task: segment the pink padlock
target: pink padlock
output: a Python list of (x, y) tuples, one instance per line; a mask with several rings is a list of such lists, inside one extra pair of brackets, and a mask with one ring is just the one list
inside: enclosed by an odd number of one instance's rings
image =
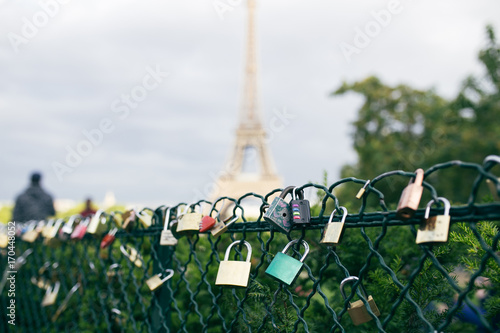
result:
[(72, 239), (83, 239), (84, 235), (85, 236), (90, 219), (91, 218), (86, 218), (86, 219), (80, 222), (74, 229), (70, 237)]

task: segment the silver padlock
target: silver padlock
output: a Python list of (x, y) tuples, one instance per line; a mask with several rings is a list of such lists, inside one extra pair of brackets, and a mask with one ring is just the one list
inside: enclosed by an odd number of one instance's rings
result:
[(429, 243), (438, 243), (447, 242), (448, 238), (450, 222), (450, 218), (449, 214), (450, 210), (450, 202), (446, 198), (442, 197), (436, 198), (444, 203), (444, 215), (440, 215), (429, 217), (431, 205), (435, 202), (433, 198), (427, 205), (425, 213), (425, 220), (423, 220), (418, 230), (417, 231), (416, 244)]
[(146, 281), (146, 283), (151, 291), (155, 290), (159, 287), (166, 281), (171, 278), (174, 274), (174, 271), (171, 269), (167, 269), (165, 273), (169, 273), (164, 277), (162, 279), (162, 273), (156, 274)]
[(170, 213), (171, 209), (170, 207), (166, 209), (164, 224), (164, 228), (161, 233), (160, 240), (160, 245), (165, 246), (173, 246), (177, 245), (178, 241), (174, 236), (171, 230), (170, 229)]
[(324, 244), (338, 244), (340, 241), (343, 234), (343, 229), (346, 218), (348, 214), (347, 210), (344, 206), (339, 207), (343, 210), (343, 214), (342, 218), (340, 222), (332, 222), (336, 209), (331, 213), (328, 223), (325, 228), (323, 237), (320, 242)]

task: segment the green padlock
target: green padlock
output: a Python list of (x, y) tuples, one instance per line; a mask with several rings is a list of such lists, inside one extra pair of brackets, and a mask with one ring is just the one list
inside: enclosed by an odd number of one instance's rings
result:
[(287, 252), (291, 245), (298, 243), (298, 240), (291, 240), (285, 247), (282, 252), (277, 253), (271, 263), (266, 270), (265, 273), (278, 280), (290, 286), (295, 280), (299, 274), (303, 266), (303, 262), (307, 255), (309, 251), (309, 244), (302, 239), (302, 243), (305, 249), (304, 255), (302, 255), (300, 261), (292, 257), (285, 254)]

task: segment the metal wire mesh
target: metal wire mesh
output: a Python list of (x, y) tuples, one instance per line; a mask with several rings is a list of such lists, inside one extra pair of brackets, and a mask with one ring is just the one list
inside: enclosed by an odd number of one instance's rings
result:
[[(307, 226), (295, 226), (289, 234), (283, 234), (271, 229), (261, 213), (256, 219), (245, 215), (244, 200), (258, 199), (262, 208), (268, 204), (272, 195), (279, 193), (281, 188), (264, 195), (249, 193), (239, 198), (225, 198), (233, 203), (233, 213), (240, 215), (240, 220), (218, 238), (205, 232), (179, 237), (177, 246), (159, 245), (166, 211), (164, 206), (151, 211), (153, 215), (152, 225), (147, 228), (137, 222), (131, 230), (120, 229), (113, 244), (105, 249), (100, 248), (102, 237), (88, 234), (81, 240), (58, 241), (55, 246), (40, 237), (32, 243), (16, 238), (15, 247), (18, 258), (26, 252), (26, 263), (17, 270), (15, 283), (16, 317), (16, 331), (29, 332), (324, 332), (467, 332), (474, 332), (474, 327), (463, 321), (464, 308), (470, 309), (486, 332), (498, 332), (498, 319), (483, 311), (477, 294), (481, 290), (493, 295), (499, 281), (490, 277), (487, 286), (482, 282), (499, 269), (498, 241), (500, 237), (496, 221), (500, 221), (500, 203), (478, 203), (478, 191), (487, 178), (499, 190), (499, 180), (489, 172), (494, 163), (490, 161), (483, 165), (454, 161), (434, 166), (425, 172), (426, 179), (437, 170), (453, 167), (472, 169), (478, 173), (466, 205), (451, 207), (450, 241), (441, 245), (415, 245), (415, 235), (425, 212), (420, 208), (413, 218), (403, 221), (397, 218), (394, 210), (390, 210), (377, 186), (382, 179), (395, 176), (414, 177), (415, 173), (400, 171), (388, 172), (369, 181), (353, 178), (342, 179), (328, 187), (316, 184), (304, 184), (301, 189), (311, 188), (322, 193), (314, 215)], [(253, 246), (251, 274), (247, 288), (222, 287), (214, 284), (220, 262), (228, 245), (236, 240), (245, 240)], [(334, 190), (343, 183), (359, 188), (366, 184), (366, 190), (356, 214), (351, 213), (346, 217), (344, 237), (339, 246), (327, 246), (319, 242), (331, 211), (340, 207)], [(292, 239), (306, 240), (311, 248), (297, 281), (289, 287), (269, 277), (265, 271), (272, 259)], [(354, 326), (348, 314), (349, 303), (360, 299), (372, 320), (360, 326)], [(153, 292), (147, 287), (146, 280), (168, 269), (173, 269), (174, 275)], [(41, 307), (46, 290), (42, 281), (52, 285), (59, 280), (60, 288), (54, 305)], [(142, 258), (140, 267), (123, 255), (120, 247), (125, 244), (136, 249)], [(346, 299), (342, 298), (339, 287), (341, 281), (347, 276), (357, 276), (360, 280), (347, 288)], [(376, 317), (359, 287), (360, 283), (374, 299), (381, 313)], [(243, 246), (235, 246), (230, 260), (243, 260), (247, 257)], [(3, 311), (0, 330), (6, 332), (15, 327), (9, 324), (8, 311)], [(0, 303), (4, 310), (10, 303), (8, 283), (1, 295)], [(9, 272), (7, 249), (2, 249), (1, 271)], [(430, 183), (423, 181), (428, 197), (437, 198), (436, 190)], [(108, 231), (114, 227), (113, 217), (117, 212), (106, 213)], [(298, 257), (303, 250), (294, 246), (287, 254)], [(366, 205), (369, 198), (375, 198), (379, 208)], [(173, 219), (180, 204), (170, 210), (169, 216)], [(442, 208), (432, 208), (432, 214), (442, 213)], [(333, 221), (338, 222), (341, 216), (334, 216)], [(202, 200), (193, 207), (207, 202)]]

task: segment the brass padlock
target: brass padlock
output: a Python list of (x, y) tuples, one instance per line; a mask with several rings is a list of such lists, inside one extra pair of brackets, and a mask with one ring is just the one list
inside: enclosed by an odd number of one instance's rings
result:
[(38, 287), (38, 288), (47, 290), (50, 286), (50, 282), (46, 279), (43, 277), (36, 278), (35, 276), (32, 276), (30, 280), (32, 281), (30, 282)]
[(56, 281), (53, 287), (48, 287), (45, 294), (43, 299), (42, 300), (41, 306), (44, 307), (52, 305), (55, 303), (59, 290), (60, 286), (60, 282)]
[(122, 273), (123, 272), (119, 269), (120, 267), (120, 265), (116, 263), (111, 265), (110, 265), (107, 271), (106, 272), (106, 276), (108, 277), (108, 281), (109, 283), (109, 279), (118, 275), (121, 275)]
[(54, 224), (48, 232), (47, 230), (46, 237), (44, 240), (44, 245), (53, 246), (55, 246), (61, 243), (60, 239), (56, 238), (62, 225), (65, 219), (59, 218)]
[(141, 255), (140, 254), (136, 249), (129, 245), (128, 244), (124, 245), (122, 244), (120, 247), (122, 254), (126, 256), (132, 263), (138, 267), (142, 267), (143, 260)]
[(195, 212), (193, 206), (191, 212), (187, 212), (191, 206), (186, 206), (185, 211), (177, 218), (178, 222), (176, 232), (181, 233), (191, 234), (199, 232), (199, 225), (203, 217), (201, 210), (201, 205), (200, 208), (200, 212)]
[(410, 219), (418, 208), (423, 192), (423, 187), (422, 185), (424, 177), (424, 170), (419, 168), (415, 171), (416, 175), (414, 179), (410, 180), (409, 184), (407, 186), (403, 191), (398, 204), (397, 209), (397, 217), (401, 219)]
[(171, 278), (174, 274), (174, 272), (172, 269), (168, 269), (165, 271), (169, 274), (162, 278), (162, 273), (157, 274), (151, 277), (150, 279), (146, 280), (146, 283), (151, 291), (155, 290), (159, 287), (166, 281)]
[[(218, 221), (210, 231), (213, 237), (218, 237), (227, 231), (228, 227), (239, 219), (238, 215), (232, 218), (230, 217), (223, 221)], [(227, 224), (224, 223), (231, 219)]]
[(135, 222), (136, 214), (134, 210), (130, 210), (121, 214), (122, 224), (123, 225), (121, 225), (124, 230), (129, 231), (135, 226)]
[[(358, 300), (353, 303), (349, 303), (348, 308), (348, 313), (355, 326), (371, 321), (373, 318), (368, 312), (362, 300)], [(362, 295), (365, 298), (369, 305), (371, 310), (376, 317), (380, 316), (380, 313), (371, 295), (367, 297), (367, 293), (362, 284), (359, 284)], [(346, 297), (344, 290), (345, 283), (359, 280), (358, 277), (350, 276), (341, 281), (340, 288), (341, 294), (345, 301)]]
[(33, 243), (38, 237), (40, 232), (37, 227), (37, 223), (36, 222), (32, 222), (24, 232), (21, 237), (22, 240), (26, 242)]
[(161, 233), (160, 240), (160, 245), (165, 246), (173, 246), (177, 245), (178, 241), (174, 236), (172, 232), (169, 228), (170, 224), (170, 206), (166, 211), (165, 215), (164, 224), (164, 228)]
[(97, 235), (99, 236), (105, 233), (107, 229), (106, 227), (107, 219), (104, 210), (98, 210), (92, 217), (87, 227), (86, 233)]
[(55, 219), (49, 219), (46, 223), (44, 220), (44, 224), (41, 228), (41, 235), (45, 238), (49, 237), (47, 235), (51, 233), (53, 225), (54, 225), (55, 221)]
[(235, 245), (240, 243), (242, 241), (238, 240), (230, 244), (226, 250), (224, 260), (220, 262), (215, 284), (218, 285), (222, 285), (240, 287), (247, 287), (250, 274), (251, 266), (251, 258), (252, 250), (251, 246), (247, 241), (243, 241), (243, 243), (247, 248), (248, 251), (246, 261), (228, 261), (231, 248)]
[(356, 195), (357, 200), (358, 199), (361, 199), (364, 194), (366, 190), (366, 187), (369, 185), (370, 181), (371, 180), (367, 180), (364, 185), (358, 192)]
[(435, 202), (433, 198), (427, 205), (425, 213), (425, 218), (417, 231), (416, 244), (429, 243), (443, 242), (447, 242), (448, 238), (450, 222), (450, 218), (449, 214), (450, 208), (450, 203), (447, 199), (442, 197), (436, 198), (444, 203), (444, 215), (440, 215), (429, 217), (431, 205)]
[(348, 214), (347, 210), (344, 206), (339, 207), (343, 210), (343, 214), (342, 218), (340, 222), (332, 222), (336, 209), (331, 213), (328, 223), (325, 227), (324, 233), (320, 243), (327, 244), (338, 244), (340, 241), (343, 234), (342, 232), (346, 218)]
[(144, 228), (148, 228), (151, 226), (152, 222), (152, 215), (151, 215), (144, 209), (135, 214), (137, 217), (144, 227)]

